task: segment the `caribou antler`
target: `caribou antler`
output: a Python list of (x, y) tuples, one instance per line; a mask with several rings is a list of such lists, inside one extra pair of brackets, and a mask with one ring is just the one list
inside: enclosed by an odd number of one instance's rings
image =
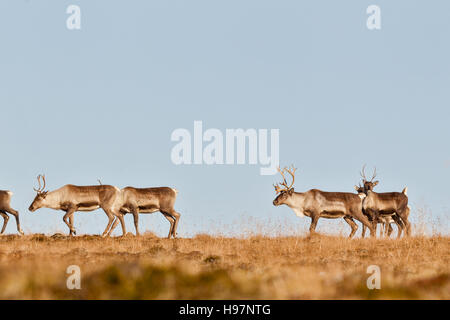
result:
[[(292, 164), (291, 168), (284, 167), (282, 171), (279, 166), (277, 169), (278, 171), (282, 176), (283, 177), (283, 181), (278, 184), (274, 185), (274, 186), (276, 193), (280, 193), (282, 191), (287, 191), (291, 189), (294, 183), (295, 179), (295, 173), (296, 169)], [(292, 182), (288, 187), (286, 178), (284, 174), (285, 171), (289, 173), (292, 177)], [(282, 187), (279, 186), (281, 185)]]
[(280, 187), (279, 184), (283, 185), (281, 186), (286, 186), (287, 183), (284, 175), (282, 170), (281, 170), (279, 166), (277, 167), (277, 171), (281, 174), (283, 178), (283, 182), (275, 184), (273, 184), (273, 185), (277, 194), (281, 192), (284, 189)]
[(289, 189), (291, 189), (295, 181), (295, 170), (296, 172), (297, 168), (295, 168), (292, 164), (290, 169), (288, 168), (283, 169), (288, 172), (292, 177), (292, 182), (288, 188)]
[(373, 182), (373, 181), (375, 178), (377, 174), (376, 167), (374, 167), (374, 171), (371, 179), (369, 181), (366, 177), (365, 174), (365, 170), (366, 164), (365, 164), (362, 169), (360, 173), (361, 177), (362, 177), (363, 181), (364, 182), (368, 181)]
[[(39, 186), (38, 189), (37, 189), (33, 187), (34, 190), (38, 193), (43, 193), (45, 189), (46, 183), (45, 179), (45, 175), (43, 175), (39, 174), (37, 177), (38, 182)], [(41, 178), (43, 182), (43, 186), (41, 188)]]
[(367, 181), (365, 174), (365, 169), (366, 165), (365, 163), (360, 173), (361, 177), (365, 183), (366, 180)]
[(372, 183), (375, 178), (377, 174), (376, 168), (375, 166), (373, 175), (370, 181), (371, 181)]
[(282, 190), (280, 186), (279, 187), (277, 183), (277, 185), (273, 184), (274, 187), (277, 194), (281, 192)]
[(41, 188), (40, 175), (38, 175), (37, 178), (39, 185), (38, 189), (37, 189), (33, 187), (33, 191), (34, 190), (38, 193), (39, 193)]
[(45, 175), (42, 175), (43, 184), (42, 191), (44, 191), (46, 186), (46, 184)]
[(278, 172), (282, 175), (283, 179), (283, 182), (279, 183), (283, 186), (287, 188), (288, 188), (286, 178), (284, 174), (284, 172), (286, 168), (285, 167), (282, 171), (278, 165), (278, 169), (277, 167)]

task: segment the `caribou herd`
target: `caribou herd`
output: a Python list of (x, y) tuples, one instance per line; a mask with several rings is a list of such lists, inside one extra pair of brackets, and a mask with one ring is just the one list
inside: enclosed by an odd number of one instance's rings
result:
[[(355, 186), (357, 194), (345, 192), (327, 192), (316, 189), (312, 189), (305, 192), (294, 192), (293, 186), (295, 179), (295, 167), (278, 169), (284, 180), (274, 186), (277, 196), (272, 203), (276, 206), (285, 204), (292, 209), (296, 215), (300, 217), (307, 216), (311, 218), (310, 233), (314, 233), (319, 217), (331, 219), (342, 218), (350, 225), (351, 229), (350, 238), (354, 235), (358, 227), (354, 220), (361, 222), (363, 226), (362, 238), (364, 237), (366, 228), (368, 228), (372, 237), (376, 236), (377, 226), (380, 222), (383, 226), (383, 234), (389, 236), (392, 231), (391, 222), (395, 222), (398, 227), (398, 238), (400, 237), (403, 230), (405, 230), (407, 235), (410, 235), (411, 226), (408, 220), (410, 209), (408, 205), (407, 188), (405, 187), (402, 192), (377, 193), (372, 190), (379, 182), (374, 180), (376, 176), (376, 168), (370, 181), (365, 176), (365, 167), (361, 170), (362, 185)], [(292, 179), (290, 185), (288, 185), (285, 174), (288, 173)]]
[(41, 208), (49, 208), (66, 212), (63, 218), (69, 229), (69, 235), (75, 235), (76, 231), (74, 227), (73, 216), (76, 211), (93, 211), (100, 208), (105, 212), (108, 218), (108, 223), (102, 235), (103, 237), (109, 236), (119, 222), (121, 223), (123, 236), (127, 234), (124, 219), (124, 215), (132, 212), (137, 235), (139, 235), (138, 222), (138, 217), (139, 213), (151, 213), (159, 211), (170, 221), (170, 227), (168, 238), (176, 237), (176, 230), (180, 218), (180, 214), (174, 210), (174, 205), (178, 191), (176, 189), (167, 187), (145, 188), (139, 188), (127, 187), (122, 189), (109, 185), (80, 186), (70, 185), (66, 185), (58, 189), (51, 191), (45, 191), (46, 181), (44, 175), (38, 175), (39, 189), (34, 189), (37, 193), (28, 210), (33, 212)]
[[(277, 196), (273, 201), (274, 206), (286, 205), (292, 209), (297, 216), (302, 217), (307, 216), (311, 218), (310, 233), (314, 234), (319, 218), (326, 218), (331, 219), (342, 218), (351, 226), (350, 238), (354, 236), (358, 228), (355, 219), (362, 224), (362, 238), (368, 228), (372, 237), (376, 236), (377, 225), (382, 224), (382, 234), (389, 237), (393, 229), (391, 224), (396, 223), (398, 230), (398, 239), (404, 231), (409, 237), (412, 226), (408, 220), (410, 209), (408, 205), (407, 188), (400, 192), (378, 193), (373, 190), (379, 181), (374, 181), (376, 174), (376, 168), (370, 180), (365, 177), (365, 165), (361, 172), (362, 183), (355, 186), (356, 193), (344, 192), (327, 192), (315, 189), (304, 192), (294, 192), (295, 170), (294, 166), (290, 168), (278, 169), (284, 181), (274, 185)], [(101, 184), (90, 186), (78, 186), (69, 184), (52, 191), (45, 190), (46, 180), (44, 174), (37, 177), (39, 186), (36, 190), (36, 196), (29, 207), (29, 211), (33, 212), (41, 208), (47, 208), (64, 211), (63, 221), (69, 227), (69, 236), (76, 235), (76, 231), (74, 227), (74, 213), (78, 211), (93, 211), (100, 208), (107, 214), (108, 222), (102, 236), (108, 237), (120, 221), (123, 235), (127, 234), (123, 216), (130, 212), (133, 216), (136, 233), (139, 237), (139, 229), (138, 225), (140, 213), (153, 213), (159, 211), (170, 223), (168, 238), (175, 238), (180, 215), (174, 208), (178, 190), (168, 187), (140, 188), (128, 187), (121, 189), (114, 186)], [(18, 233), (23, 234), (19, 220), (19, 213), (11, 207), (10, 203), (12, 192), (0, 190), (0, 214), (4, 220), (1, 235), (5, 231), (9, 218), (8, 213), (14, 216), (16, 220)], [(290, 174), (292, 182), (288, 185), (286, 174)]]

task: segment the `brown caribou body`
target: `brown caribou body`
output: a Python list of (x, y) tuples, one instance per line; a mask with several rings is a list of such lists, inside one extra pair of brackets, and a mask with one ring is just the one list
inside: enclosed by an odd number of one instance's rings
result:
[[(376, 223), (382, 225), (382, 230), (381, 232), (383, 236), (385, 236), (389, 237), (391, 234), (393, 230), (391, 223), (395, 222), (397, 225), (400, 233), (403, 228), (403, 223), (399, 224), (398, 221), (393, 219), (392, 216), (378, 216)], [(366, 195), (364, 188), (360, 185), (354, 187), (360, 197), (363, 199), (367, 196)], [(362, 238), (364, 238), (365, 237), (366, 227), (363, 223), (362, 225)], [(363, 212), (364, 214), (364, 209)]]
[[(172, 237), (176, 238), (176, 231), (180, 217), (179, 213), (175, 211), (174, 206), (178, 192), (175, 188), (165, 187), (142, 188), (126, 187), (121, 190), (122, 196), (122, 202), (120, 210), (122, 214), (132, 213), (133, 215), (136, 232), (136, 235), (139, 235), (138, 220), (139, 222), (139, 213), (148, 213), (161, 212), (170, 223), (168, 238)], [(118, 221), (116, 220), (108, 233), (111, 233), (117, 224)]]
[[(406, 229), (406, 233), (409, 237), (411, 226), (408, 220), (410, 212), (410, 208), (408, 205), (407, 188), (405, 187), (402, 192), (394, 192), (378, 193), (373, 191), (373, 189), (380, 181), (373, 181), (376, 176), (376, 168), (371, 179), (372, 180), (367, 180), (364, 173), (364, 168), (363, 166), (362, 175), (364, 192), (366, 196), (363, 200), (363, 211), (372, 223), (376, 232), (376, 226), (379, 220), (386, 222), (392, 218), (398, 227), (398, 238), (400, 237), (403, 229)], [(363, 232), (365, 231), (363, 226)]]
[[(342, 192), (326, 192), (316, 189), (312, 189), (306, 192), (294, 192), (293, 184), (295, 168), (290, 169), (279, 170), (283, 177), (282, 185), (284, 189), (276, 185), (274, 190), (279, 194), (273, 202), (274, 206), (285, 205), (290, 207), (298, 217), (308, 216), (312, 219), (311, 224), (309, 229), (311, 233), (314, 233), (319, 218), (326, 218), (330, 219), (343, 218), (350, 226), (352, 230), (349, 237), (353, 236), (358, 228), (353, 219), (360, 221), (371, 230), (371, 234), (373, 237), (373, 226), (362, 212), (362, 196), (357, 194)], [(293, 180), (290, 186), (287, 186), (286, 180), (284, 176), (284, 170), (291, 174)]]
[(367, 190), (367, 195), (363, 201), (363, 210), (367, 215), (372, 217), (373, 221), (375, 221), (380, 218), (384, 218), (387, 216), (391, 216), (399, 227), (398, 237), (401, 237), (402, 223), (406, 229), (406, 234), (410, 236), (410, 225), (408, 218), (410, 210), (408, 206), (408, 198), (406, 194), (406, 187), (403, 192), (399, 192), (377, 193), (371, 190)]
[(10, 204), (10, 201), (13, 194), (11, 191), (6, 191), (0, 190), (0, 215), (3, 217), (4, 221), (3, 226), (1, 232), (1, 234), (3, 234), (8, 222), (9, 218), (8, 213), (14, 216), (16, 220), (17, 228), (17, 232), (18, 230), (19, 234), (23, 235), (23, 232), (20, 226), (19, 216), (19, 212), (12, 208)]
[[(73, 216), (76, 211), (93, 211), (102, 207), (108, 218), (108, 225), (103, 233), (103, 237), (113, 222), (115, 217), (119, 218), (122, 224), (122, 228), (125, 235), (125, 225), (123, 220), (123, 216), (119, 213), (120, 205), (120, 190), (116, 187), (108, 185), (90, 186), (84, 186), (66, 185), (53, 191), (44, 191), (45, 187), (45, 176), (38, 176), (39, 189), (33, 189), (38, 193), (28, 209), (32, 212), (44, 207), (67, 212), (62, 219), (70, 229), (69, 235), (76, 234), (73, 224)], [(44, 181), (44, 185), (41, 189), (40, 177)]]

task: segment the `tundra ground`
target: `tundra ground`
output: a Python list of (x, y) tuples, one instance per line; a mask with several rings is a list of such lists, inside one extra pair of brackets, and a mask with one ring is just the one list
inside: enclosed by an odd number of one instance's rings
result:
[[(0, 237), (0, 299), (7, 299), (450, 299), (449, 237), (414, 237), (403, 239), (351, 239), (318, 235), (311, 237), (271, 237), (256, 236), (241, 238), (230, 238), (201, 235), (191, 238), (170, 240), (158, 238), (149, 233), (139, 237), (130, 236), (105, 239), (98, 236), (85, 236), (69, 237), (58, 234), (51, 236), (36, 234), (21, 237), (10, 235)], [(69, 265), (78, 265), (81, 271), (81, 289), (68, 290), (66, 283), (69, 276), (66, 272)], [(369, 275), (366, 268), (371, 265), (378, 265), (381, 270), (381, 289), (368, 290), (366, 282)]]

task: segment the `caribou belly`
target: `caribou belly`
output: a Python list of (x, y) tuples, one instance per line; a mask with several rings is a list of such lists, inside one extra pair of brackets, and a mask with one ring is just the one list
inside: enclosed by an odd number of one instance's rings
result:
[[(144, 206), (146, 205), (142, 206), (138, 206), (139, 213), (153, 213), (159, 211), (159, 207), (152, 205)], [(131, 209), (128, 207), (124, 206), (119, 210), (123, 213), (131, 213)]]
[(329, 211), (325, 211), (320, 214), (320, 217), (325, 218), (333, 219), (345, 217), (345, 213), (341, 211), (333, 211), (335, 212)]
[(78, 207), (78, 211), (92, 211), (100, 208), (100, 206), (98, 205), (83, 205)]
[(139, 212), (142, 213), (153, 213), (159, 211), (159, 209), (157, 208), (143, 208), (142, 210), (140, 206), (139, 208)]

